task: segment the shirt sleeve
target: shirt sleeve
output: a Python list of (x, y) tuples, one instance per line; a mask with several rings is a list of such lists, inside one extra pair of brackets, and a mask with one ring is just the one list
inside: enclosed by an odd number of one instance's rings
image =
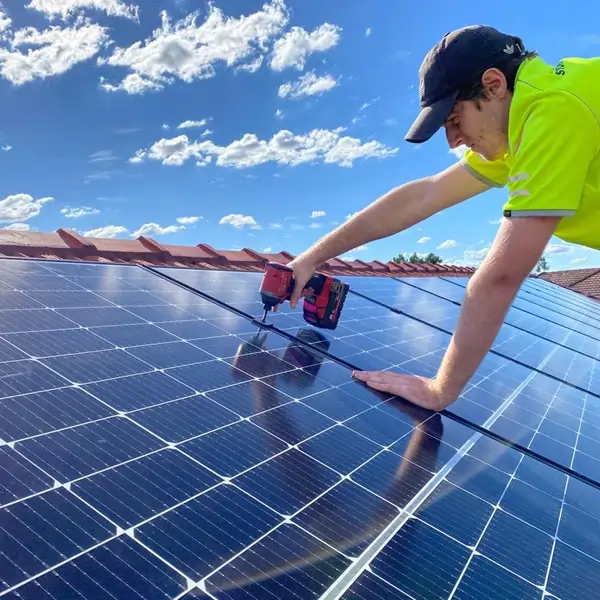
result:
[(508, 180), (509, 170), (503, 157), (493, 161), (489, 161), (480, 155), (468, 148), (461, 160), (462, 165), (474, 176), (478, 179), (491, 187), (504, 187)]
[(566, 92), (556, 92), (533, 103), (529, 110), (521, 134), (518, 138), (508, 179), (508, 200), (504, 206), (504, 217), (552, 216), (563, 217), (573, 216), (579, 207), (590, 163), (597, 151), (600, 135), (599, 123), (590, 108), (576, 96)]

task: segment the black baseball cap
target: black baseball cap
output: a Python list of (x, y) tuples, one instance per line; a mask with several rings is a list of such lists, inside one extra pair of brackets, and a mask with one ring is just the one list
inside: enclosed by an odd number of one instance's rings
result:
[(460, 89), (464, 86), (472, 84), (487, 69), (519, 56), (523, 51), (523, 44), (520, 38), (503, 33), (492, 27), (481, 25), (471, 25), (447, 33), (426, 55), (419, 69), (421, 111), (406, 135), (405, 140), (409, 142), (420, 143), (427, 141), (441, 128), (452, 110)]

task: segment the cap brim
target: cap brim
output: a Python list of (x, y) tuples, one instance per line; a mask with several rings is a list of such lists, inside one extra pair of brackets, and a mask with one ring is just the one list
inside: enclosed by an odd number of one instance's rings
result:
[(454, 93), (441, 99), (428, 107), (423, 108), (406, 135), (404, 140), (414, 143), (422, 143), (429, 140), (444, 124), (452, 110), (458, 94)]

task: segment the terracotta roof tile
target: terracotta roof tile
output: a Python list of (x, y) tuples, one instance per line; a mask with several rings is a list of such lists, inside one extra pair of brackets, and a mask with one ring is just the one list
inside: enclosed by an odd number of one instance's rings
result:
[(585, 280), (585, 279), (594, 275), (600, 271), (598, 268), (585, 268), (583, 269), (577, 269), (547, 272), (540, 274), (538, 277), (552, 282), (563, 287), (570, 287)]
[(570, 287), (570, 289), (594, 298), (600, 299), (600, 271), (592, 275), (587, 277), (582, 281)]
[[(55, 232), (25, 232), (0, 229), (0, 256), (40, 258), (56, 260), (64, 259), (129, 264), (171, 266), (228, 270), (262, 271), (267, 261), (287, 263), (294, 259), (294, 255), (284, 250), (274, 253), (262, 253), (250, 248), (239, 250), (219, 250), (205, 243), (189, 246), (160, 243), (155, 239), (143, 236), (133, 239), (89, 238), (69, 229), (60, 229)], [(375, 260), (370, 262), (359, 260), (345, 261), (338, 257), (328, 261), (320, 268), (325, 272), (336, 275), (385, 276), (470, 276), (476, 268), (441, 264), (384, 262)], [(546, 273), (539, 277), (570, 287), (576, 286), (581, 293), (594, 295), (600, 298), (600, 276), (584, 284), (584, 280), (594, 274), (600, 273), (600, 269), (580, 269), (575, 271)]]
[(537, 278), (542, 279), (594, 299), (600, 300), (600, 268), (585, 268), (583, 269), (574, 269), (568, 270), (547, 272), (537, 275)]

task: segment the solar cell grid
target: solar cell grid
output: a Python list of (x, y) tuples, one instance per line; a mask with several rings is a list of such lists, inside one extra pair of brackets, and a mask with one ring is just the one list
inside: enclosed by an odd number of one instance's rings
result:
[[(14, 549), (0, 557), (0, 598), (21, 598), (220, 598), (490, 598), (591, 597), (599, 583), (600, 537), (578, 533), (600, 531), (600, 490), (441, 415), (429, 413), (349, 380), (349, 370), (336, 359), (411, 372), (431, 372), (440, 361), (448, 334), (351, 294), (338, 330), (318, 333), (285, 305), (268, 320), (283, 331), (258, 331), (257, 324), (140, 268), (79, 264), (0, 261), (0, 282), (34, 279), (57, 279), (24, 284), (27, 297), (45, 298), (57, 308), (0, 309), (0, 366), (7, 382), (0, 398), (0, 534)], [(456, 406), (457, 414), (510, 436), (520, 432), (532, 450), (553, 456), (560, 464), (600, 476), (596, 431), (600, 428), (599, 398), (491, 353)], [(256, 297), (259, 278), (230, 273), (207, 276), (189, 273), (199, 289), (256, 317), (262, 313)], [(391, 540), (379, 546), (386, 532)]]
[(591, 313), (596, 314), (600, 314), (600, 306), (596, 300), (583, 296), (576, 291), (566, 288), (542, 279), (530, 279), (525, 282), (524, 287), (531, 295), (548, 299), (559, 299), (568, 306), (575, 307), (582, 307)]
[[(590, 338), (579, 336), (571, 329), (565, 328), (551, 331), (554, 337), (559, 337), (561, 345), (528, 332), (504, 323), (492, 347), (493, 351), (510, 360), (516, 360), (529, 367), (542, 371), (587, 391), (600, 395), (600, 379), (597, 368), (597, 359), (600, 346), (588, 343)], [(459, 307), (451, 302), (435, 296), (426, 291), (391, 280), (386, 282), (374, 281), (368, 278), (357, 278), (354, 286), (360, 293), (388, 306), (402, 311), (407, 315), (433, 324), (451, 334), (454, 328), (448, 328), (450, 311), (458, 313)], [(548, 327), (540, 319), (539, 326), (542, 330), (549, 331)], [(583, 354), (580, 350), (583, 344), (589, 354)]]
[[(461, 397), (449, 410), (455, 414), (533, 450), (546, 452), (551, 459), (569, 468), (574, 454), (588, 477), (600, 477), (597, 461), (600, 457), (597, 449), (585, 435), (573, 440), (573, 432), (579, 431), (583, 418), (581, 413), (572, 414), (571, 402), (576, 409), (585, 401), (590, 408), (585, 414), (588, 419), (599, 398), (586, 392), (599, 390), (594, 360), (553, 344), (549, 341), (512, 328), (501, 330), (494, 347), (502, 356), (488, 355)], [(343, 319), (335, 331), (320, 332), (327, 342), (315, 342), (315, 346), (326, 350), (359, 368), (368, 369), (385, 369), (428, 376), (435, 374), (450, 338), (450, 332), (443, 333), (406, 316), (396, 314), (364, 298), (350, 294), (344, 309)], [(219, 300), (234, 297), (234, 306), (250, 315), (258, 315), (261, 307), (256, 292), (261, 274), (219, 274), (192, 272), (184, 276), (202, 290), (210, 289), (217, 278), (221, 287), (215, 291)], [(431, 299), (426, 292), (413, 289), (398, 282), (356, 277), (358, 289), (401, 291), (414, 302), (405, 304), (407, 312)], [(303, 322), (300, 310), (293, 311), (285, 304), (276, 312), (269, 315), (268, 322), (287, 333), (297, 336)], [(502, 406), (503, 411), (493, 423), (487, 421)], [(535, 372), (531, 368), (538, 368), (557, 379)], [(426, 310), (421, 307), (421, 317), (426, 316)], [(433, 296), (433, 302), (446, 302)], [(512, 359), (520, 360), (523, 364), (516, 364)], [(567, 338), (572, 333), (565, 329)], [(229, 290), (235, 286), (235, 295)]]
[[(534, 297), (533, 302), (524, 284), (517, 294), (505, 318), (505, 322), (560, 343), (565, 334), (565, 329), (572, 334), (568, 342), (569, 347), (579, 350), (582, 345), (588, 344), (589, 352), (594, 346), (589, 346), (600, 340), (600, 331), (597, 320), (600, 316), (600, 312), (590, 314), (595, 319), (589, 325), (580, 320), (580, 312), (573, 310), (557, 312), (555, 304), (546, 308), (541, 304), (537, 303)], [(455, 283), (453, 279), (433, 278), (402, 278), (402, 283), (425, 290), (454, 302), (461, 303), (465, 292), (463, 286)]]

